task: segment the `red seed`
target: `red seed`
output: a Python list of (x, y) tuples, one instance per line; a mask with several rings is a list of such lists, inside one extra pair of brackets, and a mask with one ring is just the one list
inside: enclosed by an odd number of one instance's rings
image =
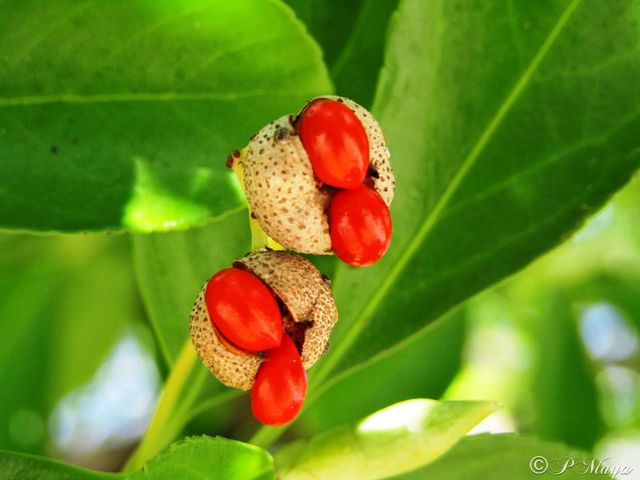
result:
[(234, 268), (227, 268), (217, 273), (210, 279), (205, 292), (205, 302), (211, 318), (218, 330), (232, 343), (238, 347), (247, 350), (256, 352), (276, 347), (280, 345), (283, 333), (283, 323), (281, 314), (276, 300), (270, 291), (262, 281), (250, 273)]
[(307, 376), (296, 346), (288, 335), (284, 335), (280, 347), (263, 352), (263, 358), (268, 360), (261, 365), (256, 377), (255, 383), (251, 391), (252, 407), (254, 417), (266, 425), (277, 426), (283, 425), (293, 420), (300, 410), (305, 399), (307, 387)]
[(304, 147), (310, 158), (316, 177), (324, 183), (339, 188), (352, 189), (358, 187), (363, 181), (369, 165), (369, 144), (367, 134), (362, 124), (355, 114), (343, 103), (327, 99), (321, 99), (311, 103), (303, 112), (300, 122), (299, 134)]
[(388, 249), (392, 233), (392, 225), (389, 210), (384, 201), (376, 192), (363, 185), (353, 190), (339, 190), (333, 197), (328, 214), (332, 249), (340, 259), (352, 266), (368, 266), (379, 260)]

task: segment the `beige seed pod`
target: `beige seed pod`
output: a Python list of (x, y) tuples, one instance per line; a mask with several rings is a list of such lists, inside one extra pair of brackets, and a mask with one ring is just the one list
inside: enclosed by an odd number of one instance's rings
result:
[[(277, 242), (289, 249), (303, 253), (318, 254), (332, 254), (328, 222), (325, 215), (335, 189), (324, 185), (315, 177), (310, 159), (296, 131), (296, 117), (288, 115), (266, 126), (250, 140), (246, 158), (244, 174), (246, 196), (253, 213), (266, 233)], [(387, 206), (391, 205), (395, 190), (395, 180), (389, 161), (389, 152), (386, 146), (383, 133), (378, 123), (368, 111), (351, 100), (336, 96), (319, 97), (342, 102), (350, 108), (361, 121), (367, 133), (370, 147), (370, 162), (368, 175), (376, 192), (381, 195)]]
[[(294, 341), (301, 350), (301, 359), (305, 369), (310, 368), (328, 349), (330, 333), (337, 319), (337, 311), (327, 278), (322, 275), (311, 262), (295, 254), (279, 251), (254, 252), (234, 262), (233, 267), (248, 271), (261, 279), (276, 296), (283, 313), (284, 330)], [(240, 349), (232, 344), (220, 333), (211, 320), (204, 300), (206, 284), (198, 296), (190, 315), (190, 329), (192, 342), (204, 363), (216, 377), (229, 386), (244, 390), (250, 390), (254, 383), (260, 365), (264, 360), (257, 355)]]
[(285, 312), (284, 321), (285, 330), (301, 348), (301, 356), (303, 365), (307, 370), (321, 357), (325, 354), (329, 346), (329, 336), (338, 317), (337, 311), (328, 278), (323, 276), (311, 262), (295, 254), (281, 251), (268, 251), (252, 253), (234, 262), (235, 268), (242, 268), (254, 274), (270, 287), (284, 307)]

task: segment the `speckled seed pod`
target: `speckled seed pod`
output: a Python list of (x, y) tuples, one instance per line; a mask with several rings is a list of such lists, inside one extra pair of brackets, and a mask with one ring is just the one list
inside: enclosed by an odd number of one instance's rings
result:
[[(305, 370), (309, 368), (328, 350), (330, 333), (337, 319), (337, 311), (327, 277), (323, 276), (311, 262), (295, 254), (279, 251), (254, 252), (234, 262), (233, 267), (248, 271), (262, 280), (275, 294), (283, 316), (284, 329), (301, 351), (301, 357)], [(240, 349), (229, 343), (220, 333), (211, 320), (204, 300), (205, 284), (191, 312), (190, 326), (192, 342), (206, 366), (226, 385), (245, 390), (250, 390), (262, 361), (261, 357)]]
[[(265, 127), (250, 140), (245, 165), (245, 186), (247, 199), (260, 225), (270, 237), (288, 249), (304, 253), (317, 254), (332, 254), (328, 223), (325, 213), (329, 207), (334, 188), (324, 185), (315, 177), (310, 159), (296, 130), (296, 117), (287, 115)], [(395, 180), (389, 161), (389, 153), (384, 140), (384, 135), (378, 123), (368, 111), (351, 100), (336, 96), (319, 97), (342, 102), (350, 108), (361, 121), (367, 133), (370, 147), (370, 161), (368, 175), (374, 189), (390, 207), (395, 191)]]

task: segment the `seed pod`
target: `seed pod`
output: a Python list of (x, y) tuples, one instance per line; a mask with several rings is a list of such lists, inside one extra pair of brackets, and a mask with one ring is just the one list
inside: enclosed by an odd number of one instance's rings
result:
[[(326, 214), (335, 188), (322, 184), (315, 176), (311, 162), (297, 132), (297, 117), (287, 115), (265, 127), (250, 140), (245, 165), (245, 186), (247, 199), (260, 225), (270, 237), (288, 249), (310, 254), (331, 254), (332, 250)], [(378, 192), (388, 206), (392, 203), (395, 189), (395, 180), (389, 161), (389, 155), (380, 126), (371, 114), (361, 106), (346, 98), (334, 96), (321, 97), (341, 102), (348, 106), (363, 124), (368, 136), (370, 160), (367, 178), (374, 190)], [(304, 107), (298, 116), (304, 113)]]
[[(278, 251), (255, 252), (235, 261), (233, 266), (251, 273), (261, 279), (275, 295), (283, 315), (284, 331), (291, 337), (301, 353), (303, 366), (308, 370), (328, 349), (328, 341), (330, 333), (337, 319), (337, 312), (332, 293), (328, 285), (328, 281), (315, 267), (312, 263), (295, 254)], [(244, 390), (250, 390), (254, 383), (260, 365), (264, 360), (254, 352), (245, 351), (230, 343), (220, 332), (211, 320), (205, 301), (206, 284), (198, 296), (191, 313), (190, 322), (191, 339), (200, 357), (213, 374), (226, 385)]]

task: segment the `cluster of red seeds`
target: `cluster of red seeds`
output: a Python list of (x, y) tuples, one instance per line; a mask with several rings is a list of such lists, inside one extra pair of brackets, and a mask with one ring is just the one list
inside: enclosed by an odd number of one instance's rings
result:
[(392, 230), (391, 219), (388, 207), (380, 196), (366, 185), (366, 177), (370, 161), (369, 154), (369, 143), (366, 131), (359, 119), (347, 106), (340, 102), (328, 99), (318, 99), (307, 106), (300, 115), (299, 124), (300, 138), (310, 159), (316, 176), (321, 182), (339, 189), (333, 196), (328, 214), (332, 249), (341, 260), (353, 266), (368, 266), (379, 260), (389, 247)]

